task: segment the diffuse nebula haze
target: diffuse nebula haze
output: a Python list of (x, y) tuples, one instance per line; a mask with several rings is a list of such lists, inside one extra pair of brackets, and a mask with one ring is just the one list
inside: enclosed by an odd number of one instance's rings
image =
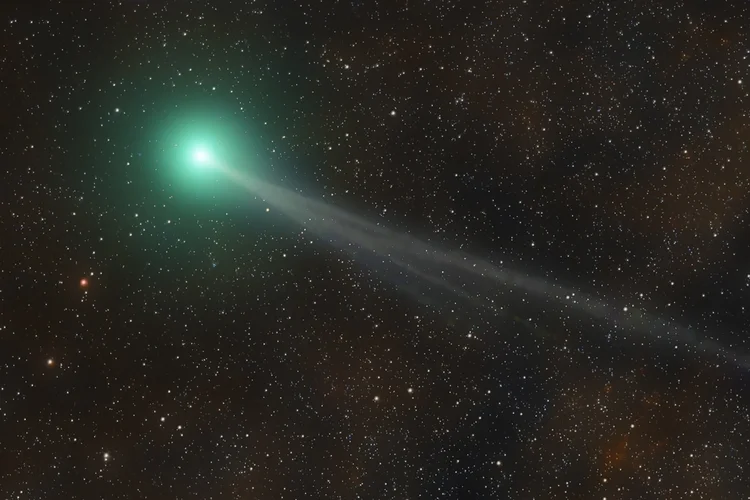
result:
[(525, 310), (554, 310), (565, 315), (594, 318), (609, 326), (609, 331), (616, 332), (626, 342), (643, 344), (658, 349), (680, 350), (684, 353), (709, 357), (742, 368), (750, 368), (750, 358), (736, 353), (693, 329), (642, 310), (614, 306), (612, 299), (580, 292), (574, 288), (551, 282), (541, 277), (499, 266), (465, 252), (442, 249), (406, 234), (388, 229), (343, 209), (274, 184), (254, 178), (228, 168), (222, 168), (225, 174), (253, 194), (329, 243), (351, 254), (356, 261), (370, 267), (380, 276), (422, 302), (434, 305), (447, 300), (464, 302), (498, 317), (514, 317), (528, 326), (528, 322), (519, 318), (521, 301)]

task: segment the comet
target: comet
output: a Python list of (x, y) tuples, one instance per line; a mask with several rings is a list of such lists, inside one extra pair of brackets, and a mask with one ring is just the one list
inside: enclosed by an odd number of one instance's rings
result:
[[(350, 255), (355, 262), (365, 265), (398, 288), (424, 303), (432, 305), (463, 302), (496, 317), (519, 318), (518, 314), (507, 314), (511, 307), (535, 307), (537, 311), (547, 312), (553, 309), (566, 315), (574, 314), (582, 318), (595, 318), (635, 345), (647, 345), (667, 350), (680, 349), (739, 367), (750, 368), (750, 357), (738, 354), (694, 329), (637, 308), (614, 304), (613, 299), (600, 295), (588, 294), (550, 279), (547, 273), (515, 269), (505, 263), (494, 263), (480, 257), (415, 238), (404, 232), (395, 231), (346, 209), (250, 175), (223, 163), (200, 146), (192, 152), (192, 160), (197, 166), (213, 168), (232, 182), (233, 186), (242, 188), (319, 237), (324, 242)], [(533, 329), (533, 322), (523, 319), (519, 323)]]

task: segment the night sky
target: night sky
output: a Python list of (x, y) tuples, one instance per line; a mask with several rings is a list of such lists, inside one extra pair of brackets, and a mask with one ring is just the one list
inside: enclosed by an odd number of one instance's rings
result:
[[(750, 488), (750, 367), (738, 361), (750, 352), (750, 12), (743, 2), (382, 0), (220, 0), (12, 1), (0, 9), (0, 499), (24, 499), (746, 499)], [(181, 155), (202, 136), (220, 144), (231, 167), (427, 242), (599, 298), (623, 314), (638, 310), (693, 331), (692, 349), (675, 348), (656, 323), (648, 332), (628, 332), (613, 318), (593, 318), (580, 306), (562, 312), (520, 289), (481, 292), (504, 306), (503, 315), (404, 275), (376, 258), (342, 252), (263, 199), (218, 176), (199, 172)], [(722, 347), (722, 356), (699, 347), (709, 341)]]

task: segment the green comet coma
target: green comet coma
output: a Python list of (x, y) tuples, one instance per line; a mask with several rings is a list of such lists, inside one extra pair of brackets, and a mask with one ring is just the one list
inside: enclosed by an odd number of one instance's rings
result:
[(235, 106), (227, 107), (225, 103), (212, 100), (197, 103), (193, 100), (188, 102), (175, 104), (174, 109), (167, 113), (162, 124), (162, 135), (158, 134), (161, 153), (159, 171), (168, 185), (177, 189), (177, 194), (194, 194), (196, 198), (215, 198), (224, 194), (231, 189), (231, 184), (218, 166), (240, 170), (251, 173), (259, 153), (255, 149), (254, 134), (250, 126)]

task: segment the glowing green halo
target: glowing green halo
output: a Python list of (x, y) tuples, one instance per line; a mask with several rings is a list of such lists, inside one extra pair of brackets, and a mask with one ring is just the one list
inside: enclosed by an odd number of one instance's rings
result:
[(235, 104), (212, 98), (186, 100), (175, 104), (173, 108), (166, 109), (163, 118), (154, 121), (160, 125), (155, 131), (161, 155), (158, 160), (158, 174), (162, 176), (165, 188), (177, 196), (186, 196), (185, 203), (200, 202), (214, 203), (218, 200), (225, 201), (234, 194), (234, 184), (226, 175), (226, 168), (240, 169), (247, 173), (252, 173), (262, 155), (258, 147), (258, 139), (262, 134), (244, 114), (239, 112)]

